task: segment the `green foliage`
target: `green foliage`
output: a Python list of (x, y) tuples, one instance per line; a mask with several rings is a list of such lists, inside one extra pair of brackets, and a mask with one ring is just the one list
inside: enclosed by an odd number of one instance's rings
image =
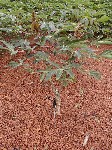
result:
[(3, 1), (5, 0), (1, 0), (0, 3), (0, 16), (1, 20), (0, 27), (0, 31), (2, 32), (13, 33), (11, 32), (17, 33), (21, 33), (25, 32), (26, 33), (30, 31), (31, 25), (31, 15), (33, 10), (35, 11), (39, 20), (39, 22), (42, 28), (45, 24), (45, 28), (49, 29), (51, 31), (56, 31), (56, 29), (62, 29), (63, 27), (64, 32), (67, 31), (74, 31), (75, 25), (76, 27), (79, 22), (83, 24), (84, 24), (84, 28), (83, 32), (85, 33), (86, 38), (93, 38), (93, 37), (97, 38), (97, 36), (102, 34), (107, 37), (111, 34), (111, 30), (112, 26), (111, 21), (112, 23), (112, 12), (111, 10), (112, 6), (112, 2), (110, 1), (99, 0), (95, 1), (91, 0), (84, 0), (86, 1), (80, 0), (70, 0), (68, 1), (64, 0), (58, 1), (54, 1), (46, 0), (42, 2), (41, 0), (29, 0), (15, 1), (11, 2), (10, 0)]
[(101, 78), (101, 74), (97, 71), (93, 70), (90, 70), (89, 73), (89, 75), (97, 79), (100, 79)]
[[(68, 39), (68, 38), (69, 37), (65, 37), (64, 41), (62, 40), (63, 41), (57, 40), (61, 37), (59, 36), (56, 41), (55, 39), (55, 44), (58, 46), (55, 46), (56, 52), (53, 52), (51, 53), (59, 59), (59, 61), (58, 63), (54, 61), (51, 60), (51, 54), (48, 52), (43, 51), (45, 50), (38, 51), (35, 53), (33, 53), (34, 49), (37, 46), (34, 46), (34, 48), (31, 47), (29, 42), (26, 40), (22, 40), (24, 39), (13, 41), (13, 44), (2, 41), (11, 54), (11, 55), (15, 55), (18, 51), (14, 50), (18, 47), (24, 49), (26, 53), (26, 57), (24, 60), (20, 59), (19, 58), (19, 62), (11, 61), (8, 65), (14, 68), (21, 66), (23, 66), (28, 72), (32, 73), (36, 73), (36, 72), (40, 74), (40, 80), (41, 82), (46, 81), (51, 81), (52, 83), (52, 79), (55, 80), (53, 79), (60, 81), (64, 86), (68, 84), (70, 82), (75, 82), (76, 80), (76, 78), (74, 72), (75, 69), (80, 72), (83, 73), (89, 73), (85, 70), (84, 70), (82, 66), (84, 60), (85, 62), (87, 57), (93, 58), (97, 58), (96, 54), (95, 54), (93, 49), (88, 48), (88, 47), (85, 43), (85, 41), (76, 40), (72, 39)], [(33, 70), (30, 66), (25, 63), (25, 59), (30, 59), (32, 56), (34, 59), (34, 64), (35, 62), (38, 66), (39, 62), (43, 62), (45, 64), (45, 68), (43, 69), (39, 69), (36, 71)], [(90, 71), (89, 75), (90, 75), (99, 79), (100, 77), (99, 73), (94, 71)], [(55, 34), (50, 33), (49, 35), (52, 40), (51, 44), (54, 44), (54, 38)], [(79, 45), (79, 50), (75, 50), (74, 47), (73, 43), (74, 43), (77, 45), (77, 49)], [(65, 54), (69, 57), (66, 60), (62, 58), (66, 55)], [(61, 53), (62, 57), (60, 60), (59, 56)], [(65, 39), (67, 38), (67, 43)], [(44, 38), (46, 39), (46, 35)], [(41, 45), (40, 48), (41, 50)], [(78, 63), (77, 61), (78, 59)]]
[(10, 66), (14, 68), (18, 67), (22, 65), (23, 65), (23, 60), (19, 59), (19, 62), (12, 61), (9, 63), (9, 67)]
[(112, 59), (112, 50), (107, 50), (103, 51), (100, 55), (102, 57)]
[(9, 43), (5, 41), (1, 40), (1, 41), (6, 47), (0, 45), (0, 49), (4, 50), (8, 50), (11, 54), (12, 55), (18, 54), (16, 53), (19, 52), (15, 50), (15, 46), (10, 43)]
[(100, 41), (98, 41), (98, 44), (102, 45), (100, 44), (105, 44), (109, 45), (107, 44), (112, 45), (112, 38), (107, 38), (109, 39), (104, 39)]
[[(67, 85), (70, 82), (75, 82), (76, 78), (74, 72), (76, 70), (82, 73), (86, 73), (93, 77), (98, 79), (102, 76), (97, 72), (99, 71), (90, 70), (89, 73), (82, 67), (87, 57), (96, 59), (98, 58), (93, 49), (91, 49), (87, 46), (86, 41), (88, 39), (97, 39), (97, 44), (101, 43), (102, 39), (105, 35), (108, 39), (103, 41), (103, 43), (112, 43), (112, 41), (108, 38), (111, 34), (111, 20), (112, 22), (111, 13), (111, 8), (110, 6), (112, 3), (101, 0), (94, 1), (90, 0), (70, 0), (68, 1), (64, 0), (56, 1), (46, 0), (42, 2), (41, 0), (34, 0), (14, 1), (12, 2), (8, 0), (5, 1), (1, 0), (0, 3), (1, 8), (0, 13), (1, 21), (0, 25), (0, 29), (1, 33), (21, 33), (26, 32), (24, 34), (31, 33), (32, 17), (32, 13), (35, 9), (36, 16), (37, 21), (41, 34), (40, 36), (39, 32), (35, 39), (36, 39), (35, 46), (32, 47), (29, 41), (25, 39), (16, 40), (9, 43), (3, 40), (0, 40), (4, 46), (1, 46), (0, 49), (4, 49), (9, 51), (13, 55), (18, 54), (17, 48), (25, 50), (26, 58), (24, 59), (29, 59), (33, 57), (34, 61), (37, 65), (41, 62), (45, 63), (45, 68), (34, 71), (30, 65), (25, 65), (25, 60), (19, 59), (19, 62), (11, 61), (8, 66), (17, 67), (22, 66), (31, 73), (39, 73), (41, 82), (50, 80), (52, 82), (55, 78), (56, 82), (58, 79), (63, 85)], [(58, 58), (59, 62), (52, 61), (50, 52), (46, 52), (42, 49), (45, 46), (47, 41), (55, 49), (51, 53)], [(111, 58), (111, 52), (103, 53), (99, 55), (101, 56)], [(40, 49), (36, 52), (34, 52), (37, 47)], [(65, 54), (67, 57), (66, 61), (64, 58)], [(60, 54), (62, 57), (60, 60)]]

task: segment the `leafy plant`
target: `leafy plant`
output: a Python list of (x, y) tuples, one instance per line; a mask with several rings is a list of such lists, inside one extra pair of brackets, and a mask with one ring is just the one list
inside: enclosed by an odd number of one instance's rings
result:
[(18, 54), (16, 53), (19, 51), (16, 51), (14, 45), (12, 45), (12, 44), (2, 40), (1, 41), (6, 47), (0, 45), (0, 49), (4, 50), (8, 50), (11, 54), (12, 55)]
[(100, 55), (102, 57), (112, 59), (112, 50), (107, 50), (103, 51)]
[(6, 0), (6, 1), (1, 0), (0, 3), (1, 8), (0, 11), (1, 22), (0, 25), (0, 31), (2, 32), (13, 33), (11, 32), (17, 33), (21, 33), (25, 32), (25, 33), (29, 32), (29, 29), (31, 29), (32, 19), (32, 11), (34, 10), (39, 20), (40, 25), (44, 23), (45, 21), (45, 23), (49, 22), (49, 27), (53, 29), (51, 30), (55, 30), (54, 24), (55, 25), (59, 27), (59, 26), (64, 23), (68, 24), (72, 23), (76, 23), (80, 22), (80, 23), (84, 24), (84, 31), (86, 34), (86, 38), (93, 38), (93, 37), (97, 38), (98, 35), (102, 35), (107, 37), (111, 35), (111, 27), (112, 29), (111, 23), (112, 19), (111, 6), (112, 5), (111, 1), (98, 0), (96, 3), (96, 1), (88, 0), (85, 1), (81, 0), (76, 0), (74, 5), (74, 0), (64, 1), (65, 0), (57, 1), (52, 2), (54, 1), (47, 0), (43, 2), (40, 1), (42, 0), (38, 0), (28, 1), (29, 0), (21, 1), (15, 1), (11, 2), (10, 0)]

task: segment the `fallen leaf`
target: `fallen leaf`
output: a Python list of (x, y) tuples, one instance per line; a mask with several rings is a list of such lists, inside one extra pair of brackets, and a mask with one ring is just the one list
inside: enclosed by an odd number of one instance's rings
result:
[(84, 147), (87, 143), (89, 138), (89, 134), (87, 134), (84, 139), (83, 145)]

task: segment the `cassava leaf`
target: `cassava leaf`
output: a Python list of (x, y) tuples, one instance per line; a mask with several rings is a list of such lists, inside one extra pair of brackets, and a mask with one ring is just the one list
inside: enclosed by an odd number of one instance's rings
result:
[(101, 76), (100, 72), (94, 70), (90, 70), (89, 73), (89, 75), (97, 79), (100, 79), (101, 77)]
[(102, 17), (98, 19), (98, 22), (106, 22), (111, 19), (107, 16), (106, 15), (102, 16)]
[(59, 80), (61, 77), (63, 73), (63, 69), (59, 69), (58, 71), (57, 69), (56, 76), (56, 80)]
[(103, 51), (101, 54), (100, 52), (100, 56), (103, 56), (101, 57), (112, 59), (112, 50), (107, 50)]
[(20, 63), (13, 61), (11, 61), (8, 65), (11, 67), (15, 68), (21, 65), (20, 64)]
[(33, 74), (34, 72), (35, 71), (31, 68), (27, 68), (29, 67), (25, 68), (25, 71), (26, 69), (29, 73)]
[(81, 65), (78, 63), (71, 63), (69, 64), (64, 66), (63, 68), (66, 69), (76, 68), (76, 69), (80, 68)]
[(9, 49), (0, 45), (0, 51), (7, 50)]
[(75, 52), (74, 56), (78, 57), (79, 60), (82, 56), (82, 55), (80, 51), (75, 51)]
[(34, 63), (38, 63), (42, 60), (41, 59), (37, 59), (37, 57), (34, 61)]
[(64, 81), (63, 79), (62, 84), (65, 88), (68, 84), (69, 83), (65, 80)]
[(65, 70), (68, 75), (73, 79), (74, 79), (74, 74), (71, 69), (67, 69), (69, 70)]
[(80, 68), (81, 64), (79, 63), (73, 63), (72, 62), (71, 67), (78, 69)]
[(112, 41), (106, 40), (102, 40), (104, 41), (98, 41), (98, 44), (103, 44), (112, 45)]
[(60, 68), (59, 64), (58, 64), (54, 62), (49, 59), (47, 59), (47, 62), (51, 65), (57, 68)]
[(55, 28), (54, 22), (50, 21), (49, 24), (49, 26), (50, 30), (54, 32), (55, 30), (56, 32), (56, 26)]
[(39, 59), (43, 60), (47, 60), (49, 57), (50, 56), (46, 53), (41, 51), (38, 51), (34, 56)]
[(46, 73), (45, 81), (47, 81), (51, 80), (51, 78), (55, 73), (56, 75), (56, 70), (52, 70)]
[(43, 72), (40, 77), (40, 81), (41, 83), (44, 79), (46, 74), (47, 73)]
[(9, 49), (9, 51), (11, 54), (12, 55), (18, 54), (16, 53), (19, 51), (16, 51), (14, 45), (12, 45), (12, 44), (2, 40), (0, 40), (6, 47), (8, 51)]

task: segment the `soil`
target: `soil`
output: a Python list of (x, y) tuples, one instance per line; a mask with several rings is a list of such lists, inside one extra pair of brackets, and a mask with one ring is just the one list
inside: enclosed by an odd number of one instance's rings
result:
[[(5, 67), (12, 58), (7, 52), (6, 54), (0, 57), (1, 58), (0, 62), (1, 66), (0, 97), (1, 101), (0, 102), (1, 123), (0, 128), (0, 150), (112, 150), (112, 79), (111, 81), (112, 73), (112, 61), (107, 59), (102, 59), (102, 61), (97, 61), (89, 59), (85, 64), (87, 68), (99, 70), (102, 74), (102, 78), (98, 80), (79, 73), (76, 74), (78, 79), (76, 83), (71, 83), (66, 87), (62, 89), (61, 93), (61, 113), (54, 118), (53, 109), (53, 95), (52, 88), (49, 82), (47, 83), (40, 83), (38, 74), (31, 74), (26, 71), (21, 67), (13, 69)], [(100, 52), (106, 49), (112, 49), (112, 45), (102, 45), (98, 48), (94, 47), (98, 52)], [(60, 88), (58, 82), (55, 87)]]

